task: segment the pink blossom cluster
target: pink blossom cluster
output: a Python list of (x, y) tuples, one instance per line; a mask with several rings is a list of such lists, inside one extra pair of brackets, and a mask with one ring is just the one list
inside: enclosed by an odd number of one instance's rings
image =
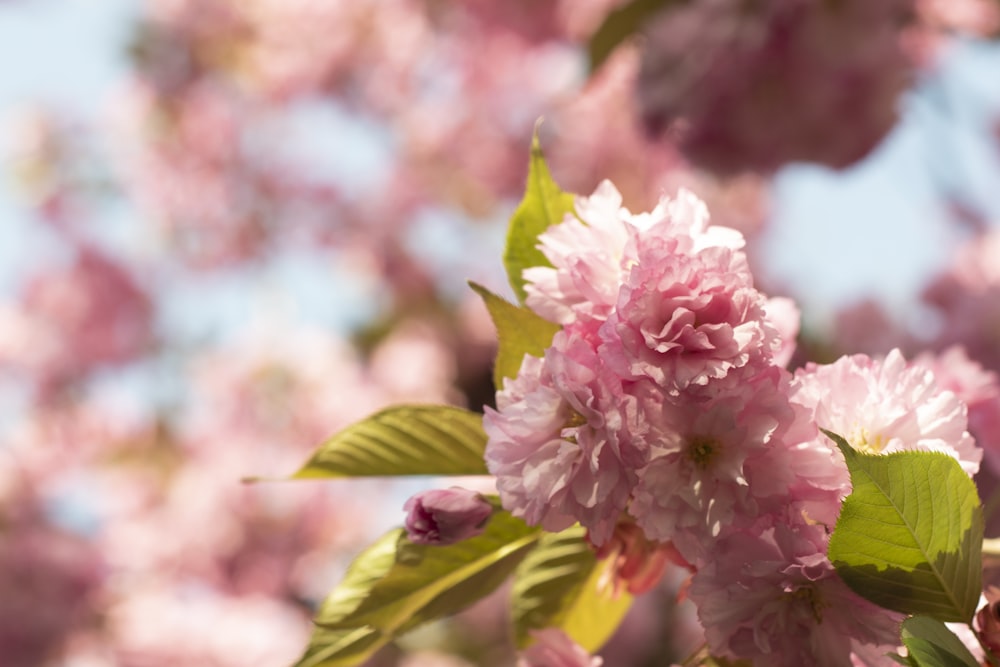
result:
[(25, 283), (17, 306), (0, 306), (0, 366), (16, 371), (33, 384), (38, 398), (44, 402), (52, 400), (99, 369), (126, 365), (145, 354), (153, 344), (153, 303), (143, 286), (129, 270), (109, 254), (89, 244), (81, 243), (72, 250), (75, 254), (68, 266), (34, 275)]
[(693, 573), (689, 587), (712, 654), (770, 665), (851, 665), (852, 652), (896, 645), (901, 616), (864, 601), (845, 586), (826, 557), (828, 538), (851, 483), (842, 455), (819, 428), (839, 433), (858, 451), (880, 453), (911, 449), (939, 451), (954, 457), (971, 476), (978, 470), (983, 453), (968, 432), (966, 405), (923, 364), (909, 364), (897, 350), (882, 358), (852, 355), (827, 365), (809, 364), (793, 373), (785, 369), (796, 328), (794, 307), (782, 300), (770, 300), (755, 287), (738, 231), (710, 224), (706, 206), (688, 191), (663, 200), (649, 213), (634, 214), (625, 208), (616, 189), (606, 181), (591, 196), (577, 198), (575, 213), (540, 235), (538, 246), (551, 264), (524, 270), (528, 308), (562, 327), (541, 357), (526, 355), (516, 377), (505, 381), (483, 422), (489, 438), (485, 457), (505, 507), (528, 522), (554, 532), (580, 522), (600, 555), (615, 553), (613, 574), (634, 593), (649, 589), (667, 560), (683, 563)]
[(872, 3), (859, 0), (831, 3), (802, 0), (769, 0), (747, 4), (738, 0), (698, 0), (668, 7), (650, 21), (637, 90), (646, 124), (655, 134), (668, 129), (675, 134), (685, 155), (694, 163), (714, 171), (732, 173), (747, 170), (771, 171), (791, 161), (813, 161), (841, 169), (869, 154), (895, 123), (898, 97), (907, 85), (914, 66), (903, 45), (903, 29), (913, 20), (913, 0)]

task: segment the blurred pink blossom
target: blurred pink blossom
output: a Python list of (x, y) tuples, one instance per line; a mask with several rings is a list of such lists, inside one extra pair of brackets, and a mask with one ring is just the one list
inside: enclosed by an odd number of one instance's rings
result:
[(913, 10), (911, 0), (871, 3), (860, 0), (832, 4), (792, 0), (770, 0), (750, 5), (733, 0), (700, 0), (664, 10), (649, 26), (637, 91), (646, 124), (654, 134), (669, 129), (677, 137), (683, 153), (695, 164), (723, 174), (749, 170), (772, 171), (791, 161), (813, 161), (841, 169), (869, 154), (895, 124), (897, 100), (909, 81), (912, 66), (901, 46), (901, 31)]
[(4, 313), (9, 327), (0, 341), (0, 362), (31, 374), (41, 398), (53, 398), (75, 381), (83, 380), (87, 374), (106, 366), (117, 366), (133, 361), (150, 349), (153, 341), (153, 306), (149, 297), (127, 268), (96, 248), (83, 245), (70, 266), (37, 275), (27, 283), (20, 299), (21, 312), (13, 308)]
[(969, 431), (983, 450), (986, 463), (990, 465), (994, 473), (1000, 474), (1000, 378), (995, 371), (986, 370), (982, 365), (969, 357), (963, 347), (956, 345), (937, 353), (925, 352), (914, 358), (911, 363), (928, 369), (932, 372), (939, 387), (954, 392), (968, 408)]
[(0, 496), (0, 591), (0, 652), (6, 667), (33, 667), (58, 661), (70, 635), (96, 625), (98, 619), (94, 609), (95, 597), (105, 574), (105, 568), (100, 554), (94, 544), (55, 525), (47, 520), (42, 509), (26, 488), (17, 486)]

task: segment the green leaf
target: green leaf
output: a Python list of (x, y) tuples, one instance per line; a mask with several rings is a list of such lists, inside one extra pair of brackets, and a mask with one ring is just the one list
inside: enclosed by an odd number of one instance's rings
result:
[(558, 627), (589, 652), (595, 652), (609, 639), (631, 606), (632, 597), (624, 592), (615, 599), (608, 591), (599, 591), (598, 583), (604, 568), (584, 539), (585, 529), (578, 525), (556, 534), (548, 533), (543, 536), (538, 545), (519, 566), (515, 574), (512, 596), (512, 608), (516, 643), (521, 649), (533, 641), (529, 631), (549, 627)]
[[(448, 546), (417, 545), (410, 542), (401, 529), (390, 532), (359, 556), (351, 565), (342, 582), (323, 603), (315, 619), (320, 628), (333, 633), (372, 630), (378, 633), (382, 643), (422, 624), (453, 614), (493, 591), (507, 578), (539, 539), (540, 531), (500, 509), (491, 518), (482, 535)], [(341, 658), (340, 654), (334, 650), (328, 657)]]
[(828, 555), (843, 580), (858, 594), (886, 608), (909, 614), (925, 614), (944, 622), (969, 622), (975, 612), (981, 590), (981, 549), (983, 534), (982, 509), (974, 483), (953, 458), (938, 452), (908, 451), (882, 455), (868, 455), (856, 451), (840, 436), (824, 431), (842, 450), (851, 475), (853, 491), (845, 500), (829, 544)]
[(552, 178), (541, 150), (536, 129), (532, 139), (529, 168), (525, 194), (510, 220), (503, 259), (508, 278), (520, 302), (524, 301), (526, 295), (522, 273), (525, 268), (537, 266), (552, 266), (544, 254), (536, 247), (538, 236), (552, 225), (561, 223), (566, 214), (574, 212), (574, 195), (562, 191)]
[(475, 283), (469, 282), (470, 287), (482, 297), (497, 330), (498, 338), (498, 350), (494, 368), (494, 384), (497, 389), (503, 388), (502, 379), (516, 377), (525, 354), (542, 357), (546, 348), (550, 346), (555, 333), (560, 330), (560, 326), (546, 320), (526, 307), (514, 305)]
[(918, 667), (979, 667), (979, 663), (957, 636), (940, 621), (926, 616), (914, 616), (904, 621), (902, 627), (902, 640), (908, 651), (911, 662)]
[(628, 38), (635, 34), (651, 16), (673, 4), (678, 4), (678, 0), (632, 0), (609, 13), (588, 42), (588, 52), (591, 72), (595, 71), (601, 66), (616, 47)]
[(294, 667), (350, 667), (360, 664), (392, 639), (373, 628), (367, 626), (354, 629), (333, 631), (322, 628), (315, 628), (306, 651)]
[(425, 405), (402, 405), (388, 408), (348, 427), (333, 436), (323, 444), (292, 478), (341, 478), (367, 476), (430, 475), (473, 475), (488, 474), (483, 457), (487, 437), (482, 428), (482, 415), (458, 407)]

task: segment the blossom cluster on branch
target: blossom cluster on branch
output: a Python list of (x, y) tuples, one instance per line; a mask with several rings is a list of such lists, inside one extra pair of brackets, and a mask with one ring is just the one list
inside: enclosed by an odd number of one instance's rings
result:
[[(22, 199), (28, 252), (4, 247), (0, 323), (0, 663), (14, 667), (288, 664), (308, 641), (302, 665), (437, 667), (647, 665), (682, 659), (707, 664), (885, 662), (918, 628), (903, 616), (941, 610), (886, 611), (857, 591), (858, 566), (835, 563), (837, 514), (855, 487), (845, 453), (819, 429), (843, 436), (855, 451), (889, 456), (927, 449), (953, 459), (962, 478), (976, 471), (988, 521), (1000, 468), (996, 244), (983, 211), (969, 209), (979, 234), (923, 295), (940, 326), (905, 332), (871, 302), (839, 315), (836, 331), (819, 332), (783, 297), (755, 245), (768, 218), (768, 178), (791, 160), (849, 168), (874, 150), (892, 129), (907, 92), (925, 103), (935, 92), (907, 86), (947, 74), (934, 69), (958, 34), (989, 38), (1000, 26), (997, 1), (629, 0), (254, 0), (145, 0), (136, 7), (126, 74), (87, 119), (70, 109), (35, 111), (10, 131), (11, 165)], [(501, 275), (479, 252), (522, 191), (524, 146), (539, 115), (551, 166), (576, 199), (531, 174), (508, 267), (517, 305), (476, 286), (500, 335), (500, 352), (486, 315), (472, 293), (457, 297), (456, 274), (493, 285)], [(325, 444), (296, 477), (453, 476), (410, 500), (404, 525), (357, 554), (383, 522), (394, 521), (411, 487), (373, 480), (332, 485), (243, 484), (241, 477), (283, 475), (320, 441)], [(969, 529), (969, 544), (931, 544), (930, 553), (975, 572), (975, 520), (957, 512), (938, 520)], [(996, 594), (973, 623), (988, 654), (995, 646)], [(982, 659), (969, 627), (956, 631)], [(950, 505), (934, 486), (933, 507)], [(952, 164), (934, 150), (933, 166)]]
[(983, 454), (967, 431), (966, 407), (954, 393), (938, 386), (926, 367), (908, 365), (897, 350), (880, 360), (857, 354), (828, 365), (809, 365), (792, 374), (781, 364), (779, 327), (768, 315), (768, 299), (754, 288), (738, 232), (710, 225), (706, 208), (692, 193), (682, 192), (647, 214), (629, 214), (611, 183), (604, 183), (591, 197), (577, 199), (576, 214), (539, 236), (539, 244), (552, 266), (524, 270), (528, 307), (563, 326), (542, 357), (526, 356), (515, 379), (506, 381), (483, 421), (489, 438), (485, 456), (506, 509), (553, 532), (580, 522), (598, 549), (633, 521), (648, 541), (679, 554), (694, 574), (689, 588), (713, 654), (773, 665), (848, 665), (853, 644), (894, 645), (901, 617), (860, 598), (843, 584), (826, 555), (828, 538), (850, 485), (846, 465), (833, 443), (817, 427), (841, 433), (857, 450), (878, 453), (906, 450), (942, 451), (958, 460), (969, 476), (977, 472)]

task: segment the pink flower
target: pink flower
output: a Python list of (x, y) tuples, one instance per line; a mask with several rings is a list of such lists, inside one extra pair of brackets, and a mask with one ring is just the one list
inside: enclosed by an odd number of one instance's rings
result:
[(1000, 379), (995, 372), (986, 369), (979, 363), (969, 357), (962, 346), (956, 344), (937, 354), (926, 352), (915, 357), (911, 364), (926, 368), (932, 372), (939, 387), (954, 392), (968, 407), (969, 430), (984, 453), (985, 460), (995, 473), (1000, 473)]
[[(843, 436), (855, 449), (870, 453), (887, 453), (904, 450), (923, 450), (943, 452), (955, 458), (969, 475), (977, 473), (983, 453), (967, 430), (966, 405), (952, 392), (939, 388), (932, 373), (924, 368), (908, 365), (899, 350), (893, 350), (881, 361), (862, 355), (846, 356), (826, 366), (810, 364), (796, 373), (794, 399), (814, 411), (816, 425)], [(846, 491), (849, 483), (844, 468), (843, 484)]]
[(782, 667), (813, 665), (821, 667), (850, 667), (852, 640), (860, 644), (897, 644), (901, 615), (883, 609), (857, 596), (843, 583), (826, 557), (827, 532), (825, 526), (805, 523), (764, 522), (757, 529), (735, 531), (714, 544), (711, 559), (694, 575), (689, 592), (704, 627), (709, 648), (713, 655), (749, 660), (754, 664)]
[(409, 498), (404, 505), (404, 509), (408, 512), (405, 523), (409, 539), (414, 543), (430, 545), (446, 545), (455, 543), (481, 534), (484, 526), (492, 514), (493, 508), (487, 500), (478, 493), (457, 487), (446, 489), (436, 489), (419, 493)]
[(495, 476), (503, 506), (531, 524), (541, 524), (547, 531), (563, 530), (578, 521), (589, 529), (594, 544), (602, 544), (610, 535), (626, 504), (636, 478), (635, 471), (645, 463), (649, 450), (643, 439), (649, 428), (642, 422), (638, 396), (627, 393), (618, 377), (611, 372), (599, 358), (587, 332), (577, 327), (559, 332), (542, 360), (526, 355), (516, 379), (505, 380), (503, 390), (497, 393), (497, 411), (487, 408), (483, 425), (489, 437), (485, 454), (487, 465)]
[(733, 381), (709, 383), (704, 395), (682, 394), (679, 399), (663, 402), (659, 415), (647, 417), (655, 432), (650, 463), (639, 471), (639, 478), (629, 510), (648, 537), (655, 540), (672, 540), (683, 557), (694, 564), (709, 553), (713, 539), (726, 527), (751, 524), (764, 507), (787, 505), (798, 480), (799, 449), (816, 437), (816, 430), (806, 410), (788, 400), (789, 374), (775, 365), (754, 376), (742, 372)]
[(610, 181), (602, 181), (592, 196), (578, 198), (576, 204), (577, 217), (569, 216), (560, 224), (553, 225), (539, 237), (539, 247), (553, 265), (549, 267), (532, 267), (524, 270), (528, 306), (551, 321), (567, 325), (580, 317), (605, 319), (615, 303), (622, 280), (624, 253), (631, 217), (627, 209), (623, 209), (621, 195)]
[(603, 181), (591, 197), (578, 197), (576, 204), (576, 217), (568, 216), (561, 224), (553, 225), (539, 237), (539, 246), (553, 267), (532, 267), (524, 270), (528, 306), (551, 321), (566, 324), (582, 319), (605, 320), (613, 310), (630, 269), (637, 262), (637, 240), (648, 233), (660, 238), (678, 239), (679, 248), (690, 250), (719, 245), (735, 249), (743, 247), (743, 236), (732, 229), (710, 225), (707, 209), (702, 201), (686, 190), (681, 190), (675, 199), (662, 198), (652, 212), (633, 215), (622, 206), (622, 196), (610, 181)]
[(791, 360), (796, 350), (800, 324), (801, 312), (793, 300), (785, 297), (772, 297), (767, 300), (765, 308), (767, 319), (778, 332), (780, 344), (774, 355), (773, 362), (778, 366), (786, 367)]
[(603, 660), (599, 657), (591, 657), (587, 651), (578, 645), (561, 630), (554, 628), (547, 628), (532, 633), (536, 642), (522, 652), (517, 663), (517, 667), (601, 667)]
[(743, 253), (724, 246), (712, 246), (697, 251), (685, 240), (650, 233), (639, 239), (635, 262), (620, 293), (616, 309), (601, 330), (602, 352), (618, 372), (629, 378), (648, 377), (671, 393), (682, 391), (690, 385), (702, 385), (752, 363), (769, 363), (777, 342), (777, 333), (766, 319), (766, 300), (753, 286), (752, 278)]

